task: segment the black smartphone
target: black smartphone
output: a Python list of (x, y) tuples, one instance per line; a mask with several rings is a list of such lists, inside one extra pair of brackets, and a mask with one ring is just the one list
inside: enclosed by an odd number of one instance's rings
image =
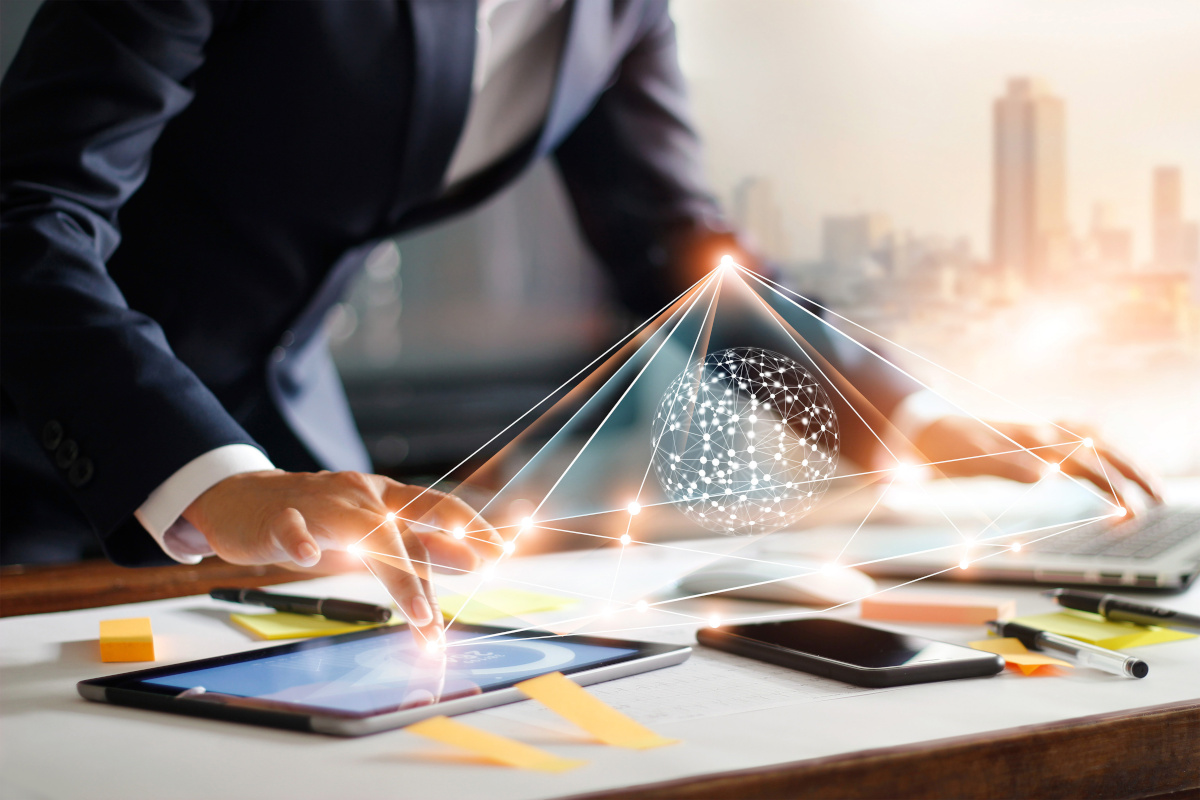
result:
[(997, 674), (1005, 668), (1001, 656), (956, 645), (833, 619), (802, 619), (701, 629), (696, 636), (700, 644), (755, 659), (866, 687), (885, 687)]

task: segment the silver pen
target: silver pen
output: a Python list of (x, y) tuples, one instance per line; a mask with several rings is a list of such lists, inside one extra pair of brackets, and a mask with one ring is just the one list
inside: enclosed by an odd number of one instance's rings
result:
[(993, 620), (987, 623), (990, 630), (1000, 636), (1019, 639), (1028, 649), (1059, 654), (1081, 666), (1097, 669), (1118, 675), (1143, 679), (1148, 673), (1148, 665), (1140, 659), (1115, 651), (1069, 638), (1064, 636), (1014, 623)]

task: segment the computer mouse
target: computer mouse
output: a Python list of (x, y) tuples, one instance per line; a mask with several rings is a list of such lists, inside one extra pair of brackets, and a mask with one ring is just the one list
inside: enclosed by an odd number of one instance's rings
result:
[(790, 560), (777, 562), (735, 558), (721, 558), (715, 562), (682, 577), (675, 587), (686, 594), (720, 593), (724, 596), (774, 602), (825, 607), (856, 601), (874, 592), (877, 585), (873, 579), (856, 569), (844, 567), (826, 571), (820, 563)]

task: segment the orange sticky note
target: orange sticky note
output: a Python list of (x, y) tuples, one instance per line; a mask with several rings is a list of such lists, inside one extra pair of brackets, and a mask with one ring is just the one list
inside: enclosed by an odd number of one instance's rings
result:
[(1016, 668), (1024, 674), (1029, 675), (1045, 667), (1059, 666), (1073, 668), (1072, 664), (1062, 660), (1029, 651), (1020, 640), (1013, 638), (994, 638), (967, 643), (971, 648), (1001, 655), (1008, 666)]
[(428, 739), (469, 751), (479, 756), (508, 766), (554, 773), (567, 771), (585, 765), (586, 761), (566, 759), (527, 744), (479, 729), (444, 716), (436, 716), (416, 723), (405, 728), (409, 732)]
[(647, 749), (677, 743), (678, 740), (668, 739), (657, 734), (593, 696), (559, 672), (555, 672), (518, 683), (515, 687), (606, 744), (635, 749)]
[(1016, 603), (1014, 599), (913, 593), (901, 593), (893, 594), (889, 592), (865, 598), (861, 602), (861, 617), (865, 619), (910, 622), (981, 625), (991, 620), (1003, 620), (1012, 618), (1016, 613)]
[(109, 620), (100, 621), (100, 654), (102, 662), (135, 662), (155, 660), (153, 637), (150, 619), (146, 617)]

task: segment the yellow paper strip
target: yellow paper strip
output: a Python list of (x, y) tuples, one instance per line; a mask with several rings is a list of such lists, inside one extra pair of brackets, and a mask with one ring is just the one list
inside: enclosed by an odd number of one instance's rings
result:
[[(234, 613), (230, 615), (231, 621), (262, 639), (273, 640), (308, 638), (366, 630), (381, 626), (373, 623), (352, 623), (327, 619), (323, 617), (279, 612), (262, 614), (246, 614)], [(397, 613), (387, 625), (405, 624), (404, 617)]]
[(456, 595), (438, 598), (444, 616), (448, 619), (457, 614), (457, 621), (469, 624), (482, 624), (499, 619), (565, 608), (578, 604), (577, 599), (514, 589), (497, 589), (478, 592), (467, 604), (467, 595)]
[(586, 761), (566, 759), (532, 746), (470, 726), (444, 716), (438, 716), (422, 720), (404, 729), (409, 732), (428, 739), (469, 751), (477, 755), (508, 766), (554, 773), (567, 771), (585, 765)]
[(1007, 665), (1017, 667), (1022, 673), (1029, 675), (1043, 667), (1058, 666), (1073, 668), (1073, 665), (1066, 661), (1029, 651), (1020, 640), (1013, 638), (996, 638), (992, 639), (969, 642), (968, 645), (974, 649), (993, 653), (1003, 656)]
[(1065, 611), (1056, 613), (1029, 616), (1018, 618), (1012, 621), (1030, 627), (1055, 633), (1110, 649), (1117, 650), (1146, 645), (1195, 638), (1196, 634), (1155, 626), (1144, 626), (1127, 622), (1112, 622), (1099, 615), (1075, 611)]
[(515, 684), (516, 688), (589, 733), (606, 744), (635, 749), (645, 749), (674, 744), (680, 740), (668, 739), (657, 734), (593, 696), (559, 672), (555, 672)]

